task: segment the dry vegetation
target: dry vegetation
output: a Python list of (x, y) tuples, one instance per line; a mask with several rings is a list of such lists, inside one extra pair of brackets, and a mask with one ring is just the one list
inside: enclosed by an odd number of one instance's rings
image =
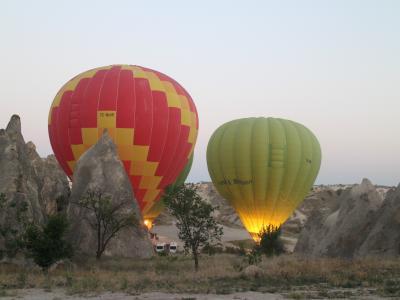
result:
[(259, 266), (264, 273), (254, 277), (244, 276), (243, 269), (247, 266), (245, 258), (237, 255), (219, 254), (213, 256), (203, 255), (200, 262), (200, 269), (197, 273), (193, 272), (193, 261), (188, 257), (183, 256), (169, 257), (156, 257), (152, 259), (144, 260), (110, 259), (105, 258), (98, 263), (94, 258), (61, 265), (46, 275), (36, 268), (26, 269), (7, 264), (0, 265), (0, 296), (11, 295), (14, 289), (29, 288), (42, 288), (48, 290), (59, 288), (64, 288), (70, 294), (94, 294), (106, 291), (120, 291), (132, 294), (154, 291), (159, 291), (179, 293), (210, 293), (223, 294), (241, 291), (255, 291), (285, 294), (289, 298), (301, 299), (306, 298), (341, 298), (358, 297), (362, 295), (400, 296), (400, 260), (367, 259), (350, 261), (334, 259), (326, 259), (308, 260), (289, 255), (269, 259), (265, 258)]

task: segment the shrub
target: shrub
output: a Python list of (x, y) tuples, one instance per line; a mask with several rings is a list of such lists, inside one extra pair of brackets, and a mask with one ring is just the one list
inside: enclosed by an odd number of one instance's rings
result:
[(38, 265), (45, 271), (54, 263), (62, 259), (72, 257), (73, 252), (72, 247), (68, 242), (64, 240), (64, 236), (68, 227), (68, 221), (64, 215), (55, 215), (50, 217), (45, 225), (40, 227), (36, 225), (29, 225), (25, 234), (25, 246), (29, 255), (33, 258), (34, 262)]
[(283, 244), (280, 237), (281, 237), (281, 228), (272, 225), (268, 225), (261, 230), (259, 234), (260, 240), (259, 245), (256, 246), (256, 249), (267, 256), (279, 255), (283, 253), (284, 253), (284, 249)]

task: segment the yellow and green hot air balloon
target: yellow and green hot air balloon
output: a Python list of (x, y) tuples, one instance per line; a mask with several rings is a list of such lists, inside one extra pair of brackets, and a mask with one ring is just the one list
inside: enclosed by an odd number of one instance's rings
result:
[(256, 242), (259, 232), (265, 227), (270, 225), (277, 227), (284, 223), (306, 196), (314, 182), (319, 171), (321, 159), (321, 149), (318, 141), (312, 132), (301, 124), (288, 120), (276, 118), (245, 118), (231, 121), (220, 126), (213, 134), (208, 144), (207, 153), (207, 159), (208, 169), (212, 180), (217, 190), (236, 210), (243, 224)]

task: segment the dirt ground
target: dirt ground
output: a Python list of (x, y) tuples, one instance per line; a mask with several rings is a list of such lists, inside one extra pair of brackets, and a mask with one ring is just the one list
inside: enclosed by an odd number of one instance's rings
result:
[[(142, 299), (149, 300), (231, 300), (269, 300), (292, 299), (309, 299), (311, 298), (299, 296), (295, 293), (282, 295), (277, 294), (254, 292), (243, 292), (224, 295), (208, 294), (176, 294), (156, 292), (146, 293), (134, 295), (123, 293), (106, 293), (81, 296), (73, 295), (67, 295), (64, 290), (60, 289), (48, 291), (41, 289), (22, 289), (9, 291), (9, 296), (1, 296), (1, 300), (15, 300), (19, 299), (34, 300), (61, 300), (65, 299), (72, 300), (138, 300)], [(357, 296), (350, 299), (369, 300), (386, 299), (376, 296)], [(317, 297), (317, 299), (343, 299), (343, 297), (335, 298), (329, 297), (325, 298), (321, 297)]]
[[(182, 250), (183, 245), (181, 241), (179, 240), (178, 235), (178, 231), (175, 225), (156, 225), (152, 228), (152, 232), (157, 234), (159, 238), (160, 242), (171, 242), (175, 241)], [(221, 241), (225, 244), (229, 244), (229, 242), (233, 241), (248, 240), (252, 238), (247, 231), (247, 230), (239, 228), (235, 228), (223, 226), (223, 235)], [(282, 236), (282, 239), (284, 243), (285, 247), (288, 252), (293, 252), (297, 239), (292, 237)]]
[(47, 291), (40, 289), (24, 289), (22, 290), (14, 290), (9, 292), (12, 296), (1, 297), (2, 300), (26, 299), (29, 300), (59, 300), (63, 299), (78, 300), (134, 300), (138, 299), (157, 300), (209, 300), (213, 299), (218, 300), (226, 300), (230, 299), (241, 300), (266, 300), (285, 299), (282, 295), (252, 292), (237, 293), (228, 295), (202, 294), (171, 294), (155, 292), (136, 295), (131, 295), (123, 293), (104, 293), (99, 295), (87, 296), (67, 296), (63, 290), (55, 290)]

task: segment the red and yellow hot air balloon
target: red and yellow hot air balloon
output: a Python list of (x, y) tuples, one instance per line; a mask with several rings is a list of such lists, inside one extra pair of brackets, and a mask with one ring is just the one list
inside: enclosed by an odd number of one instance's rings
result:
[(171, 78), (159, 72), (143, 67), (128, 65), (112, 65), (98, 68), (84, 72), (73, 78), (64, 85), (57, 94), (50, 109), (48, 127), (51, 144), (56, 157), (67, 175), (72, 178), (75, 164), (82, 154), (95, 144), (106, 128), (117, 146), (119, 156), (125, 167), (146, 223), (150, 223), (160, 212), (162, 205), (157, 205), (166, 186), (174, 183), (186, 166), (190, 164), (198, 132), (198, 118), (195, 104), (190, 96), (181, 85)]

